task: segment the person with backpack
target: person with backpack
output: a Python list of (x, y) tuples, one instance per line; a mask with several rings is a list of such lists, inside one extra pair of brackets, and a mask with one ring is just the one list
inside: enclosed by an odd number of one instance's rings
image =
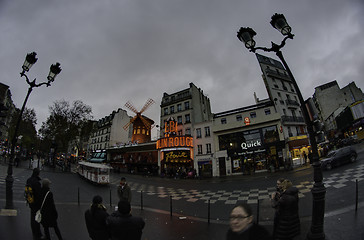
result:
[(41, 178), (39, 177), (40, 171), (38, 168), (34, 168), (31, 177), (27, 179), (25, 190), (25, 196), (27, 203), (30, 207), (31, 211), (30, 217), (32, 233), (35, 240), (44, 239), (41, 232), (40, 227), (40, 223), (36, 222), (35, 219), (36, 212), (39, 210), (42, 202), (41, 193)]

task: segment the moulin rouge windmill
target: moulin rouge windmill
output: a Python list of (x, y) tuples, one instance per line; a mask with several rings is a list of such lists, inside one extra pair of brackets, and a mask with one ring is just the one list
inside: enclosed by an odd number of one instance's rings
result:
[(136, 114), (124, 127), (123, 127), (126, 131), (132, 123), (133, 126), (132, 137), (131, 141), (134, 142), (141, 143), (150, 142), (151, 140), (151, 130), (152, 126), (154, 123), (154, 121), (147, 117), (141, 114), (145, 111), (154, 103), (154, 100), (149, 98), (141, 110), (139, 111), (132, 105), (130, 101), (128, 101), (125, 105), (125, 106)]

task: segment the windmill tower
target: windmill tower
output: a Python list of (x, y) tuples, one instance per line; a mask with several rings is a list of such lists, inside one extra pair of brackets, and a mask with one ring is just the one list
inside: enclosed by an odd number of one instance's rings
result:
[(123, 127), (126, 131), (132, 123), (132, 127), (133, 125), (132, 137), (131, 141), (134, 142), (141, 143), (150, 142), (151, 140), (151, 130), (152, 126), (154, 123), (154, 121), (147, 117), (142, 115), (142, 114), (148, 107), (154, 103), (154, 99), (148, 99), (143, 108), (139, 111), (137, 111), (135, 107), (128, 101), (125, 105), (125, 106), (136, 114), (124, 127)]

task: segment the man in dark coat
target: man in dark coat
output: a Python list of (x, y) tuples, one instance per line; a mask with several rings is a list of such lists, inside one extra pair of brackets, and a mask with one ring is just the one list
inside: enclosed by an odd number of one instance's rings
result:
[(117, 189), (118, 196), (120, 201), (128, 201), (130, 204), (131, 200), (131, 196), (132, 197), (131, 193), (131, 189), (127, 183), (125, 177), (122, 177), (120, 181), (120, 184)]
[(299, 199), (298, 194), (298, 189), (292, 185), (292, 183), (288, 180), (284, 180), (282, 184), (283, 191), (279, 200), (278, 201), (277, 218), (277, 222), (275, 228), (275, 239), (292, 239), (296, 236), (300, 234), (299, 204), (298, 206)]
[(106, 211), (106, 207), (102, 204), (102, 197), (98, 195), (97, 195), (93, 198), (93, 202), (90, 209), (86, 210), (85, 214), (85, 218), (86, 224), (90, 238), (93, 240), (107, 240), (110, 238), (108, 228), (107, 230), (106, 220), (109, 215)]
[(42, 234), (40, 228), (40, 223), (36, 222), (35, 219), (36, 212), (39, 210), (42, 202), (41, 193), (41, 178), (39, 177), (40, 171), (38, 168), (33, 168), (33, 172), (31, 177), (27, 179), (27, 183), (26, 184), (32, 188), (34, 198), (34, 202), (33, 203), (29, 203), (29, 206), (31, 210), (30, 218), (32, 232), (33, 236), (33, 239), (37, 240), (38, 239), (43, 239)]
[(131, 215), (131, 207), (129, 201), (119, 201), (118, 206), (118, 210), (114, 212), (107, 218), (106, 222), (110, 231), (111, 237), (112, 240), (141, 240), (142, 231), (145, 225), (144, 220), (140, 217), (136, 217)]

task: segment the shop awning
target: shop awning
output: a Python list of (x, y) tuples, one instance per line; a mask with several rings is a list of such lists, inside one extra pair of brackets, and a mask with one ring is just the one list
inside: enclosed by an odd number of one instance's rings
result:
[(309, 142), (308, 138), (303, 138), (305, 139), (297, 139), (288, 141), (289, 148), (290, 150), (294, 148), (299, 148), (309, 146)]

